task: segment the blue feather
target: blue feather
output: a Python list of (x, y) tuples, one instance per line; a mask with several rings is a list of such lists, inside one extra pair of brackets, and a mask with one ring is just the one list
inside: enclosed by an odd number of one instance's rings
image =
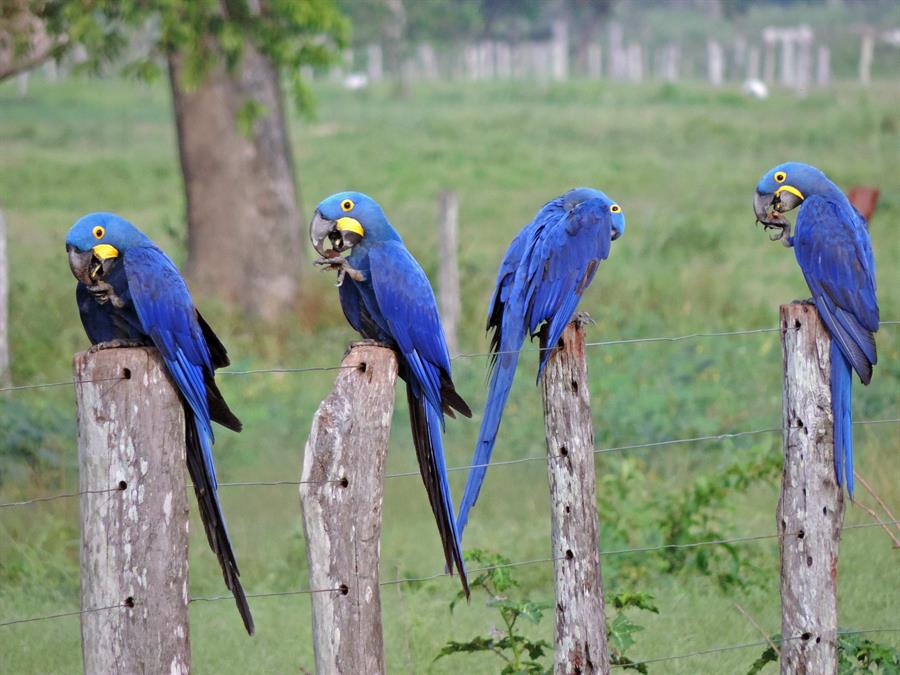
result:
[(625, 227), (621, 210), (611, 211), (612, 201), (599, 191), (582, 188), (567, 193), (547, 203), (511, 243), (501, 264), (488, 313), (488, 330), (494, 330), (491, 340), (492, 361), (487, 401), (457, 521), (457, 529), (462, 534), (483, 483), (518, 363), (518, 353), (526, 335), (538, 333), (542, 325), (546, 328), (546, 348), (539, 354), (538, 381), (550, 355), (575, 312), (583, 293), (590, 284), (600, 263), (609, 256), (613, 228), (620, 234)]

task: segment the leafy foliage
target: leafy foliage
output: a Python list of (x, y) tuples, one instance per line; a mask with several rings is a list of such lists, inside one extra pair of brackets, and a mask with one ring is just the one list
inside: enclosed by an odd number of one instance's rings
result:
[[(838, 636), (838, 675), (863, 675), (873, 673), (894, 674), (900, 672), (900, 650), (888, 645), (881, 644), (873, 641), (860, 634), (844, 634)], [(774, 663), (778, 661), (778, 656), (772, 647), (768, 647), (752, 665), (747, 675), (758, 675), (767, 663)], [(770, 637), (775, 644), (780, 646), (781, 639), (779, 635), (775, 635)]]
[[(554, 605), (548, 602), (534, 602), (526, 599), (516, 600), (509, 597), (506, 593), (520, 584), (512, 577), (509, 566), (510, 560), (499, 554), (492, 554), (479, 549), (473, 549), (465, 553), (466, 561), (475, 563), (484, 568), (470, 583), (471, 591), (481, 590), (488, 595), (487, 606), (498, 609), (506, 630), (492, 629), (490, 636), (477, 636), (466, 642), (448, 641), (435, 658), (435, 660), (454, 654), (463, 653), (492, 652), (504, 661), (505, 665), (501, 671), (502, 675), (511, 675), (515, 673), (525, 673), (529, 675), (542, 675), (549, 672), (538, 660), (553, 648), (546, 640), (532, 640), (522, 634), (516, 625), (520, 617), (538, 625), (543, 617), (543, 612)], [(450, 611), (465, 596), (461, 590), (450, 604)]]
[[(508, 591), (520, 586), (510, 573), (509, 559), (499, 554), (492, 554), (479, 549), (465, 552), (465, 559), (484, 568), (469, 584), (472, 591), (481, 590), (488, 595), (487, 606), (498, 609), (506, 631), (493, 628), (488, 636), (479, 635), (466, 642), (448, 641), (437, 655), (435, 660), (454, 654), (467, 653), (493, 652), (506, 663), (500, 673), (507, 675), (522, 673), (530, 675), (543, 675), (552, 671), (538, 660), (553, 649), (546, 640), (532, 640), (522, 634), (516, 623), (522, 618), (539, 625), (546, 610), (553, 607), (553, 602), (537, 602), (509, 597)], [(611, 663), (644, 673), (648, 672), (645, 665), (635, 663), (625, 655), (626, 651), (636, 643), (634, 635), (644, 628), (633, 622), (626, 612), (632, 610), (660, 613), (652, 595), (642, 592), (623, 592), (612, 597), (610, 605), (617, 610), (606, 626)], [(450, 604), (450, 611), (465, 596), (461, 590)]]
[(231, 71), (237, 67), (248, 44), (258, 50), (288, 74), (298, 105), (303, 109), (309, 108), (309, 96), (300, 74), (300, 65), (322, 66), (332, 61), (336, 48), (344, 46), (349, 28), (347, 21), (337, 9), (334, 0), (264, 0), (256, 10), (247, 0), (200, 1), (190, 0), (31, 0), (31, 11), (43, 20), (49, 33), (67, 38), (61, 50), (80, 45), (86, 50), (86, 60), (81, 67), (95, 73), (112, 64), (120, 67), (124, 74), (150, 81), (159, 76), (163, 56), (179, 52), (184, 58), (186, 85), (197, 86), (211, 69), (221, 64)]
[(599, 476), (599, 509), (604, 516), (602, 537), (606, 549), (653, 544), (671, 546), (642, 556), (629, 556), (610, 561), (608, 569), (638, 582), (652, 572), (668, 574), (697, 573), (714, 578), (722, 590), (758, 585), (763, 582), (759, 566), (754, 563), (758, 550), (725, 543), (715, 546), (678, 548), (692, 542), (724, 540), (734, 535), (725, 525), (723, 515), (731, 505), (733, 496), (744, 492), (752, 486), (774, 478), (780, 469), (780, 456), (772, 446), (746, 458), (697, 476), (686, 486), (669, 491), (661, 491), (647, 480), (648, 469), (641, 461), (631, 458), (619, 460)]
[(30, 405), (18, 399), (0, 397), (0, 427), (3, 431), (3, 442), (0, 446), (0, 485), (6, 482), (24, 482), (30, 471), (40, 471), (42, 475), (58, 474), (74, 462), (74, 453), (66, 453), (66, 440), (72, 437), (72, 423), (66, 412), (51, 406)]

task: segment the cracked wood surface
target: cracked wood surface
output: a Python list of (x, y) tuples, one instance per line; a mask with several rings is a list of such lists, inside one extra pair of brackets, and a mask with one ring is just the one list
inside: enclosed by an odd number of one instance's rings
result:
[(783, 419), (783, 448), (784, 458), (781, 493), (777, 513), (781, 560), (782, 636), (792, 638), (781, 643), (781, 674), (786, 675), (825, 675), (837, 672), (837, 572), (838, 552), (844, 505), (842, 491), (835, 479), (830, 383), (830, 338), (813, 305), (796, 303), (781, 306), (780, 315), (784, 362)]
[(549, 359), (541, 381), (547, 445), (551, 508), (551, 530), (556, 592), (556, 674), (606, 673), (610, 672), (600, 560), (599, 523), (595, 491), (594, 442), (584, 345), (584, 333), (577, 319), (566, 327), (558, 347)]
[(373, 674), (385, 672), (379, 581), (380, 536), (382, 521), (383, 480), (394, 402), (394, 386), (397, 375), (397, 361), (392, 349), (359, 342), (352, 347), (344, 359), (332, 390), (316, 411), (304, 452), (300, 496), (309, 567), (309, 588), (340, 590), (312, 593), (312, 628), (317, 673)]
[(188, 561), (188, 510), (186, 493), (184, 417), (181, 402), (155, 349), (131, 348), (78, 353), (74, 359), (78, 429), (80, 491), (95, 491), (81, 496), (81, 610), (120, 605), (129, 606), (81, 614), (83, 664), (86, 675), (170, 673), (180, 675), (190, 673)]

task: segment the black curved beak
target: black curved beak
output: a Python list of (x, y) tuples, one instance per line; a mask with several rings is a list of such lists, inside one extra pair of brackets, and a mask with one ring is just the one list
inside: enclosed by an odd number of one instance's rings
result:
[(66, 246), (70, 268), (74, 277), (79, 281), (89, 286), (94, 285), (93, 275), (95, 275), (98, 267), (102, 267), (101, 263), (96, 260), (92, 250), (82, 251), (71, 245)]
[(788, 224), (788, 221), (780, 215), (780, 210), (776, 208), (780, 197), (772, 193), (761, 193), (757, 191), (754, 196), (753, 201), (753, 207), (757, 222), (762, 224), (767, 227), (782, 227)]
[[(309, 226), (311, 242), (318, 253), (325, 258), (334, 257), (335, 253), (340, 253), (353, 247), (362, 240), (362, 236), (357, 232), (339, 228), (339, 222), (327, 219), (317, 210)], [(331, 243), (331, 250), (327, 250), (323, 245), (327, 238)], [(341, 221), (352, 220), (342, 218)]]
[(619, 238), (621, 237), (622, 233), (620, 230), (615, 227), (611, 227), (611, 241), (615, 241)]
[(323, 245), (325, 240), (330, 238), (331, 235), (337, 231), (336, 222), (325, 218), (322, 215), (317, 209), (309, 226), (309, 233), (312, 244), (317, 252), (323, 257), (327, 257), (326, 250)]

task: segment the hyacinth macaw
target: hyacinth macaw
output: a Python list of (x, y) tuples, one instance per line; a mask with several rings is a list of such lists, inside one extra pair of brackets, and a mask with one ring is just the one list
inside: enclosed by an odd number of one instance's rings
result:
[[(869, 384), (877, 358), (874, 334), (879, 329), (879, 309), (876, 296), (875, 268), (871, 244), (866, 222), (840, 189), (819, 170), (807, 164), (788, 162), (774, 167), (764, 175), (757, 185), (753, 203), (756, 218), (767, 229), (781, 229), (773, 238), (792, 248), (812, 294), (812, 299), (831, 337), (831, 385), (835, 468), (838, 485), (845, 485), (852, 499), (854, 483), (853, 468), (851, 399), (852, 370), (856, 371), (864, 386)], [(781, 215), (799, 206), (795, 232), (792, 237), (790, 223)]]
[(539, 381), (551, 352), (574, 313), (583, 293), (590, 284), (601, 262), (609, 256), (611, 243), (623, 234), (625, 227), (623, 210), (602, 192), (589, 188), (578, 188), (569, 191), (544, 205), (530, 223), (526, 225), (512, 241), (501, 263), (493, 296), (488, 307), (487, 330), (492, 331), (489, 391), (470, 471), (458, 515), (457, 528), (461, 534), (467, 524), (469, 511), (477, 500), (496, 439), (505, 405), (517, 367), (519, 352), (526, 335), (541, 335), (541, 346), (546, 348), (540, 353), (537, 377)]
[(231, 589), (248, 634), (254, 634), (253, 619), (240, 581), (238, 568), (217, 494), (217, 485), (211, 449), (214, 441), (212, 421), (239, 432), (243, 425), (228, 407), (214, 380), (214, 370), (229, 365), (226, 349), (195, 307), (185, 282), (168, 256), (134, 225), (113, 213), (90, 213), (76, 222), (67, 235), (66, 244), (71, 270), (77, 281), (76, 298), (82, 322), (94, 350), (130, 346), (153, 346), (160, 352), (169, 374), (179, 391), (185, 413), (187, 462), (209, 543), (219, 560), (227, 587)]
[[(323, 257), (315, 263), (338, 270), (340, 304), (350, 325), (364, 337), (390, 346), (398, 355), (400, 376), (406, 383), (413, 440), (421, 473), (442, 541), (447, 569), (458, 571), (466, 596), (469, 592), (458, 534), (455, 527), (453, 503), (447, 473), (442, 442), (445, 414), (454, 417), (453, 409), (469, 418), (472, 412), (453, 385), (449, 355), (433, 292), (424, 271), (406, 248), (399, 234), (391, 225), (379, 204), (367, 195), (357, 192), (340, 192), (320, 202), (310, 225), (310, 236), (314, 247)], [(350, 256), (342, 257), (340, 253), (350, 249)], [(332, 249), (325, 249), (326, 240), (330, 241)]]

